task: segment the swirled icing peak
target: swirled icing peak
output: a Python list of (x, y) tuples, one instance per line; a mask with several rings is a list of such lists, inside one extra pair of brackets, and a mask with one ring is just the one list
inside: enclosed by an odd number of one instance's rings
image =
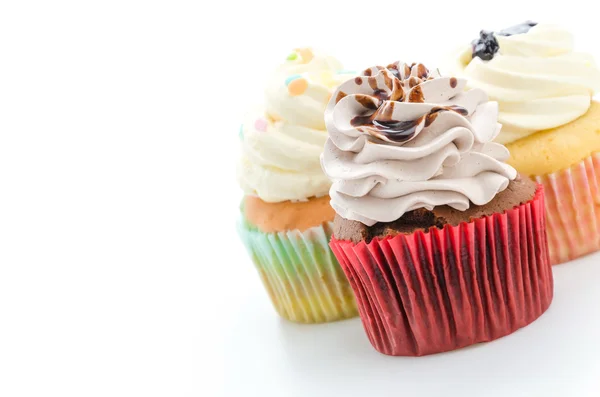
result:
[(256, 196), (267, 202), (300, 201), (312, 197), (320, 197), (326, 195), (330, 186), (330, 181), (322, 171), (319, 161), (327, 136), (323, 116), (325, 109), (335, 87), (356, 73), (344, 72), (339, 61), (333, 57), (305, 48), (295, 49), (286, 59), (270, 76), (265, 91), (264, 104), (251, 113), (242, 127), (240, 132), (242, 148), (241, 158), (238, 164), (238, 182), (246, 194)]
[(436, 206), (447, 205), (459, 210), (466, 210), (471, 204), (482, 205), (488, 203), (516, 177), (516, 170), (504, 163), (510, 155), (504, 146), (492, 142), (502, 127), (497, 123), (498, 109), (497, 103), (488, 101), (485, 93), (478, 89), (464, 91), (466, 80), (452, 77), (441, 77), (438, 72), (431, 72), (422, 64), (406, 64), (397, 62), (386, 67), (377, 66), (365, 70), (363, 74), (340, 85), (330, 101), (325, 112), (325, 121), (329, 135), (321, 161), (323, 169), (333, 182), (330, 192), (332, 207), (344, 218), (359, 221), (369, 226), (379, 222), (390, 222), (400, 218), (405, 212), (421, 208), (432, 209)]
[(600, 71), (591, 55), (574, 51), (574, 40), (572, 34), (560, 26), (528, 22), (499, 32), (481, 31), (479, 39), (468, 45), (463, 46), (452, 58), (449, 63), (449, 71), (459, 76), (468, 78), (468, 88), (480, 88), (486, 91), (492, 100), (497, 101), (500, 107), (499, 122), (503, 124), (503, 129), (497, 140), (502, 143), (510, 143), (539, 131), (558, 127), (577, 119), (588, 111), (593, 95), (600, 91)]

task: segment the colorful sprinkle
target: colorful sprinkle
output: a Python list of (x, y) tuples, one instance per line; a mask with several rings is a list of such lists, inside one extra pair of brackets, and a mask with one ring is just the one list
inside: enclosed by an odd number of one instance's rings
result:
[(255, 129), (260, 132), (266, 132), (268, 126), (267, 121), (261, 118), (262, 119), (257, 119), (254, 125)]
[(301, 56), (303, 64), (309, 63), (314, 57), (314, 55), (311, 49), (307, 48), (298, 48), (294, 50)]
[(239, 134), (239, 139), (242, 140), (244, 139), (243, 129), (243, 125), (240, 125)]
[(308, 83), (306, 79), (302, 78), (297, 78), (289, 83), (287, 89), (288, 87), (288, 91), (291, 96), (297, 96), (301, 95), (306, 91), (308, 87)]
[(286, 59), (289, 61), (292, 61), (297, 59), (298, 58), (298, 54), (295, 52), (291, 53)]
[(353, 75), (359, 74), (355, 71), (349, 70), (340, 70), (335, 72), (337, 73), (335, 74), (355, 74)]
[(296, 74), (288, 77), (285, 81), (285, 85), (287, 86), (294, 80), (302, 78), (302, 76), (298, 74)]
[(267, 112), (266, 116), (269, 121), (273, 123), (274, 123), (278, 122), (282, 120), (279, 116), (272, 114), (268, 114)]

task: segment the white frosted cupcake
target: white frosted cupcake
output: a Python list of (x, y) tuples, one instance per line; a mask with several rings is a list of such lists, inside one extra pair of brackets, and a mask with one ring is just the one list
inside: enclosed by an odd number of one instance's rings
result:
[(242, 205), (242, 220), (239, 230), (275, 307), (281, 316), (290, 320), (307, 323), (332, 321), (355, 316), (357, 312), (352, 291), (328, 245), (331, 234), (334, 213), (329, 204), (328, 192), (331, 184), (321, 169), (319, 161), (327, 136), (324, 120), (324, 111), (334, 88), (349, 77), (335, 58), (316, 53), (309, 49), (298, 49), (290, 55), (285, 63), (275, 70), (265, 90), (264, 109), (255, 112), (241, 129), (242, 153), (238, 169), (238, 181), (245, 193)]
[(529, 22), (498, 32), (481, 31), (479, 39), (464, 47), (452, 60), (452, 70), (468, 79), (470, 88), (480, 88), (499, 104), (499, 122), (504, 126), (496, 141), (506, 144), (511, 154), (509, 163), (519, 171), (545, 186), (549, 244), (552, 263), (557, 264), (600, 249), (600, 134), (600, 102), (591, 99), (600, 89), (600, 71), (591, 55), (574, 51), (574, 38), (568, 31), (560, 26)]

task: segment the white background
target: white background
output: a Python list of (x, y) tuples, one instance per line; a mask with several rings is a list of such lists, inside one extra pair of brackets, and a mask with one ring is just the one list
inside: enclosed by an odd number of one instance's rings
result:
[[(590, 1), (547, 2), (543, 1), (349, 1), (116, 1), (7, 1), (0, 3), (0, 396), (218, 396), (225, 386), (245, 391), (234, 395), (297, 395), (251, 382), (248, 377), (268, 359), (282, 360), (268, 365), (286, 368), (303, 349), (275, 353), (281, 344), (269, 339), (282, 326), (272, 311), (258, 279), (234, 231), (241, 194), (234, 181), (239, 125), (245, 110), (260, 97), (266, 75), (296, 46), (315, 45), (337, 56), (350, 68), (363, 68), (400, 59), (436, 65), (447, 51), (476, 37), (480, 29), (500, 29), (527, 19), (564, 24), (576, 35), (578, 47), (598, 54), (597, 13), (591, 11)], [(570, 329), (590, 329), (600, 315), (595, 312), (564, 318)], [(328, 340), (358, 339), (359, 322), (341, 324), (339, 336), (326, 331)], [(551, 334), (548, 344), (521, 354), (552, 354), (563, 351), (559, 334)], [(372, 363), (372, 351), (367, 349), (364, 371), (373, 368), (394, 379), (391, 367)], [(589, 354), (571, 365), (598, 369), (598, 355)], [(290, 346), (309, 338), (311, 328), (293, 329)], [(418, 360), (419, 371), (444, 370), (439, 363)], [(490, 390), (511, 381), (500, 374), (496, 379), (490, 374)], [(572, 279), (560, 296), (584, 290)], [(475, 368), (475, 357), (461, 359), (467, 371)], [(304, 362), (319, 371), (320, 360), (309, 356)], [(598, 340), (590, 338), (586, 349), (598, 353)], [(355, 360), (354, 385), (364, 372)], [(583, 294), (573, 305), (587, 302), (594, 297)], [(445, 364), (449, 372), (459, 364), (447, 358)], [(311, 377), (305, 383), (319, 389), (318, 379)], [(555, 373), (537, 374), (550, 382)], [(268, 372), (260, 381), (269, 385)], [(587, 288), (594, 286), (588, 275)]]

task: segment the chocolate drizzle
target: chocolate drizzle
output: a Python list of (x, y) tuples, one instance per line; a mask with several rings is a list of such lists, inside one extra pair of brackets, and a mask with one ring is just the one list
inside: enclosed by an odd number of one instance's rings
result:
[(358, 94), (354, 96), (355, 100), (361, 104), (364, 108), (373, 110), (377, 110), (378, 106), (377, 100), (371, 96), (359, 94)]
[(418, 85), (417, 85), (410, 91), (408, 99), (408, 102), (417, 103), (424, 103), (425, 101), (423, 92), (420, 86)]
[(417, 78), (413, 76), (408, 80), (408, 84), (410, 88), (412, 88), (420, 84), (421, 81)]
[(466, 108), (456, 105), (452, 105), (450, 106), (442, 106), (434, 107), (425, 117), (425, 122), (424, 126), (429, 127), (435, 120), (441, 112), (446, 111), (452, 111), (457, 113), (464, 117), (468, 116), (468, 111)]
[(401, 80), (402, 78), (398, 69), (398, 65), (396, 64), (391, 64), (387, 66), (387, 68), (397, 79)]
[(419, 120), (402, 121), (391, 120), (387, 121), (381, 121), (373, 120), (373, 126), (378, 129), (381, 134), (385, 136), (389, 139), (395, 142), (403, 142), (409, 139), (415, 135), (417, 126), (419, 125), (421, 119), (417, 119)]
[(368, 83), (370, 87), (374, 90), (377, 90), (378, 88), (377, 79), (374, 77), (369, 77), (368, 79)]
[(420, 79), (425, 79), (427, 78), (429, 74), (429, 70), (422, 64), (418, 64), (417, 67), (417, 77)]
[[(443, 111), (452, 111), (464, 116), (468, 116), (468, 112), (465, 108), (457, 106), (435, 106), (426, 114), (414, 120), (394, 120), (394, 109), (399, 102), (418, 103), (427, 103), (421, 84), (438, 76), (432, 73), (422, 64), (413, 63), (412, 65), (398, 62), (389, 65), (385, 68), (378, 66), (367, 69), (363, 72), (363, 77), (356, 77), (354, 81), (357, 85), (362, 85), (366, 77), (369, 87), (374, 91), (370, 94), (353, 94), (354, 99), (365, 109), (363, 114), (354, 117), (351, 121), (351, 125), (361, 131), (382, 140), (398, 143), (403, 143), (413, 138), (421, 128), (429, 127)], [(454, 77), (449, 79), (450, 88), (457, 88), (458, 80)], [(339, 93), (338, 100), (342, 99)]]
[(384, 101), (388, 100), (389, 96), (389, 94), (385, 91), (380, 89), (376, 89), (373, 93), (372, 96), (382, 101)]
[(340, 100), (347, 96), (347, 94), (341, 91), (339, 91), (336, 97), (335, 103), (337, 104)]
[(401, 121), (392, 119), (395, 102), (387, 102), (373, 114), (366, 116), (356, 116), (351, 121), (351, 125), (360, 129), (365, 129), (373, 135), (380, 138), (385, 138), (390, 141), (398, 143), (406, 142), (415, 136), (418, 126), (422, 124), (428, 128), (435, 120), (441, 112), (448, 111), (452, 111), (464, 116), (468, 116), (468, 111), (463, 107), (455, 105), (449, 106), (438, 106), (433, 108), (426, 114), (414, 120), (409, 120)]

